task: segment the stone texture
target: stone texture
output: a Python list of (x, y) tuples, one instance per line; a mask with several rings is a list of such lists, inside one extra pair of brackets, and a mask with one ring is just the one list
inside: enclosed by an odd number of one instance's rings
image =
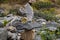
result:
[(4, 28), (0, 28), (0, 40), (7, 40), (7, 32)]
[(47, 22), (46, 26), (49, 27), (55, 27), (59, 26), (59, 23), (53, 21), (51, 22)]
[(0, 22), (0, 28), (3, 27), (3, 23)]
[(17, 29), (21, 29), (25, 30), (23, 29), (32, 30), (30, 29), (41, 27), (41, 26), (39, 23), (35, 22), (34, 22), (23, 24), (19, 22), (16, 22), (12, 25), (15, 27), (17, 27)]

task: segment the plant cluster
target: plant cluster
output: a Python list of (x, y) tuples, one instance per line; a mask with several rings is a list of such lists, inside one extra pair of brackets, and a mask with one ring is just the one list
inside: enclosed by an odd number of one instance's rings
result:
[(52, 21), (52, 20), (56, 21), (55, 12), (54, 13), (55, 9), (53, 8), (49, 9), (50, 10), (46, 9), (41, 10), (43, 9), (36, 11), (35, 12), (35, 17), (38, 16), (36, 17), (41, 17), (47, 20), (48, 22), (48, 20)]
[(54, 30), (49, 30), (49, 28), (41, 28), (39, 33), (37, 34), (40, 35), (42, 40), (55, 40), (59, 38), (60, 38), (60, 27), (57, 27), (57, 29), (53, 31)]
[(47, 8), (51, 8), (52, 7), (52, 3), (50, 1), (48, 2), (37, 1), (37, 2), (32, 4), (32, 6), (36, 8), (36, 9)]

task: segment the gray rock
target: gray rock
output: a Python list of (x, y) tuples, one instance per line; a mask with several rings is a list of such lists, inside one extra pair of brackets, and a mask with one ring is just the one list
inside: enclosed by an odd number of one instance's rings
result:
[(5, 20), (9, 21), (13, 19), (13, 17), (0, 17), (0, 21), (2, 24), (4, 20)]
[(13, 18), (14, 17), (4, 17), (4, 20), (11, 21)]
[(45, 19), (39, 18), (41, 19), (37, 19), (36, 21), (47, 21)]
[(38, 35), (36, 34), (40, 32), (40, 28), (37, 29), (34, 30), (36, 30), (35, 35), (35, 40), (41, 40), (41, 39), (40, 35)]
[(6, 18), (11, 21), (5, 26), (11, 26), (16, 24), (14, 23), (19, 23), (17, 22), (21, 20), (21, 17), (19, 16), (14, 16)]
[(4, 17), (5, 16), (4, 11), (4, 9), (2, 8), (0, 8), (0, 17)]
[(0, 28), (0, 40), (7, 40), (7, 32), (4, 28)]
[(60, 25), (56, 22), (52, 21), (53, 22), (47, 22), (46, 26), (49, 27), (58, 27)]
[(41, 27), (41, 25), (39, 23), (35, 22), (34, 22), (23, 24), (18, 21), (18, 22), (13, 23), (13, 26), (16, 27), (18, 28), (16, 29), (23, 29), (32, 30), (30, 29)]
[(0, 13), (4, 13), (4, 9), (2, 8), (0, 8)]
[(4, 17), (0, 17), (0, 22), (3, 22), (4, 21)]
[(46, 20), (41, 18), (42, 19), (37, 19), (36, 21), (40, 23), (45, 22), (46, 22)]
[(56, 22), (60, 23), (60, 19)]
[(40, 18), (40, 19), (35, 20), (42, 26), (46, 24), (48, 22), (44, 19)]
[(57, 28), (58, 27), (46, 27), (50, 30), (55, 31)]
[(41, 40), (41, 37), (38, 35), (36, 35), (35, 40)]
[(11, 39), (15, 39), (17, 35), (18, 34), (14, 33), (8, 32), (8, 38), (11, 37)]
[(60, 38), (59, 38), (55, 40), (60, 40)]
[(10, 14), (5, 17), (4, 16), (4, 20), (10, 21), (14, 18), (13, 14)]
[(14, 15), (12, 14), (8, 14), (7, 17), (12, 17)]
[(0, 28), (3, 27), (3, 23), (0, 22)]

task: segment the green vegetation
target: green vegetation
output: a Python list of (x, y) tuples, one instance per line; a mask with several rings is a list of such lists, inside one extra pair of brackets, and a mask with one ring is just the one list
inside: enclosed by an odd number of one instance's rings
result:
[[(33, 7), (34, 11), (34, 16), (35, 18), (40, 17), (48, 21), (53, 21), (58, 22), (57, 19), (60, 19), (60, 18), (56, 17), (57, 12), (56, 14), (55, 9), (58, 7), (54, 7), (53, 5), (54, 3), (50, 1), (46, 0), (48, 1), (43, 2), (45, 1), (37, 1), (37, 2), (32, 4), (31, 6)], [(49, 30), (49, 29), (43, 26), (40, 30), (40, 32), (38, 33), (41, 37), (42, 40), (56, 40), (56, 38), (60, 38), (60, 26), (58, 27), (57, 28), (57, 29), (53, 31), (54, 30)], [(12, 9), (9, 9), (9, 13), (15, 15), (17, 15), (15, 14), (19, 11), (18, 10), (14, 8), (10, 8)], [(5, 14), (7, 13), (0, 13), (0, 17), (2, 17), (7, 16)], [(0, 0), (0, 4), (8, 1), (9, 0)], [(56, 3), (54, 4), (60, 5), (60, 0), (56, 0)], [(4, 26), (7, 26), (5, 25), (9, 22), (5, 20), (3, 22)], [(59, 9), (60, 8), (58, 8), (58, 9)]]
[(45, 8), (49, 8), (52, 7), (52, 3), (51, 2), (47, 2), (37, 1), (37, 2), (32, 4), (32, 6), (36, 8), (37, 9)]
[(37, 34), (40, 35), (42, 40), (57, 40), (55, 39), (60, 38), (60, 25), (59, 28), (58, 26), (56, 30), (50, 30), (49, 28), (45, 27), (41, 28), (39, 33)]
[(56, 21), (55, 12), (54, 13), (55, 9), (53, 8), (48, 9), (50, 10), (47, 9), (35, 11), (35, 16), (41, 17), (47, 20), (48, 22), (48, 20), (52, 21), (52, 20)]
[(12, 14), (17, 15), (15, 14), (19, 11), (16, 9), (11, 9), (9, 13)]
[(7, 20), (6, 20), (5, 21), (4, 19), (3, 24), (5, 27), (8, 22)]
[(55, 29), (55, 33), (58, 39), (59, 37), (60, 39), (60, 26), (56, 28), (58, 29), (56, 31)]
[(0, 3), (4, 3), (8, 1), (9, 0), (0, 0)]
[(6, 15), (4, 13), (0, 13), (0, 17), (4, 17)]
[(48, 0), (46, 1), (37, 1), (37, 2), (32, 4), (32, 6), (34, 9), (35, 17), (41, 17), (47, 20), (48, 21), (53, 21), (51, 20), (57, 21), (56, 13), (57, 14), (55, 11), (56, 8), (55, 7), (54, 5), (53, 7), (54, 3), (52, 1)]

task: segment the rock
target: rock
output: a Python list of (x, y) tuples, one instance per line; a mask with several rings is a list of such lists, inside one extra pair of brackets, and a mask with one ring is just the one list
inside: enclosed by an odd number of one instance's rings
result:
[(29, 30), (34, 28), (42, 26), (37, 22), (33, 22), (29, 23), (29, 22), (25, 24), (23, 24), (20, 22), (21, 18), (20, 16), (15, 16), (14, 19), (9, 23), (13, 26), (18, 28), (16, 29), (21, 29), (19, 30), (24, 29), (28, 29)]
[(0, 28), (4, 26), (3, 23), (0, 22)]
[(39, 23), (35, 22), (34, 22), (23, 24), (18, 21), (18, 22), (13, 23), (13, 26), (16, 27), (16, 28), (21, 30), (21, 29), (25, 30), (23, 29), (32, 30), (30, 29), (41, 27), (41, 25)]
[(0, 22), (3, 23), (4, 19), (4, 17), (0, 17)]
[(46, 20), (41, 18), (42, 19), (38, 19), (36, 20), (39, 24), (43, 25), (46, 24), (47, 21)]
[(37, 19), (36, 21), (41, 23), (42, 22), (46, 22), (46, 20), (44, 19)]
[(7, 30), (3, 29), (5, 28), (0, 28), (0, 40), (7, 40)]
[(60, 38), (59, 38), (55, 40), (60, 40)]
[(58, 20), (59, 21), (60, 23), (60, 20)]
[(7, 17), (12, 17), (14, 15), (12, 14), (8, 14)]
[(47, 22), (46, 26), (49, 27), (58, 27), (59, 25), (60, 24), (54, 21), (51, 22)]
[(38, 35), (36, 35), (35, 40), (41, 40), (41, 37)]
[(12, 26), (8, 26), (10, 27), (6, 27), (7, 30), (12, 32), (16, 32), (16, 28)]
[(2, 8), (0, 8), (0, 17), (3, 17), (4, 15), (4, 9)]
[(49, 30), (55, 31), (57, 28), (55, 27), (48, 27)]
[(0, 13), (4, 13), (4, 9), (2, 8), (0, 8)]
[(13, 14), (9, 14), (3, 18), (5, 19), (3, 20), (11, 21), (13, 18)]
[(60, 23), (60, 19), (56, 22)]
[(10, 21), (14, 18), (12, 17), (0, 17), (0, 22), (3, 23), (5, 21), (3, 20)]
[(11, 39), (16, 39), (17, 34), (15, 33), (8, 32), (8, 38), (11, 37)]
[(10, 26), (15, 25), (15, 23), (21, 20), (21, 17), (19, 16), (13, 16), (13, 18), (12, 16), (10, 20), (9, 17), (7, 19), (11, 21), (5, 26)]
[(11, 21), (13, 18), (14, 17), (4, 17), (4, 20)]

